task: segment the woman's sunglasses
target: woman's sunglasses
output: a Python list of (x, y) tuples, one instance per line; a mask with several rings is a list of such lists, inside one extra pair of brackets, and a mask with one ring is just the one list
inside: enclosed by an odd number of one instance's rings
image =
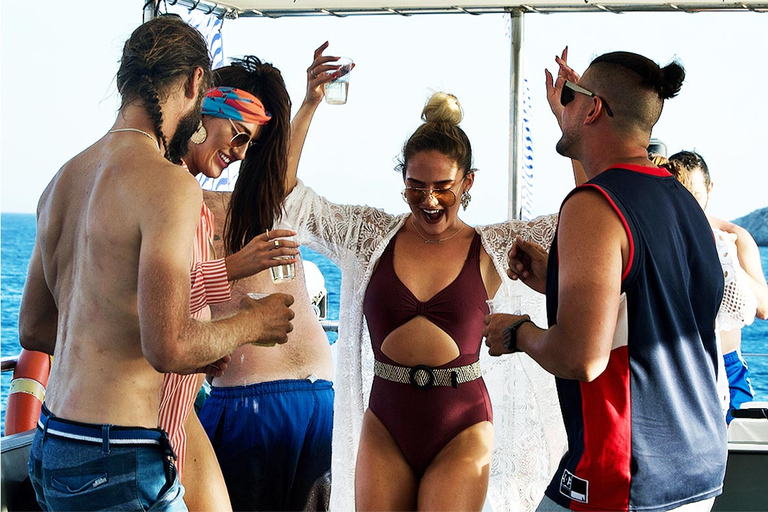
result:
[(613, 113), (604, 98), (586, 89), (566, 80), (563, 86), (560, 99), (560, 103), (564, 107), (575, 98), (575, 92), (581, 93), (590, 97), (600, 97), (606, 112), (609, 117), (613, 117)]
[(406, 203), (413, 206), (421, 204), (430, 196), (434, 197), (443, 207), (450, 207), (455, 204), (457, 198), (455, 193), (452, 189), (453, 187), (446, 189), (434, 189), (424, 188), (406, 187), (402, 192), (402, 196)]
[(231, 124), (235, 134), (231, 139), (229, 144), (232, 149), (241, 147), (246, 144), (250, 146), (254, 144), (255, 142), (248, 133), (241, 132), (230, 118), (227, 118)]

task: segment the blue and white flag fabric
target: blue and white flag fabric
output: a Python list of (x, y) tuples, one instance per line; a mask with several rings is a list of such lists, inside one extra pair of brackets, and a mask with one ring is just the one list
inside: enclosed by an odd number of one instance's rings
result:
[(187, 23), (197, 29), (203, 36), (208, 46), (212, 61), (212, 70), (224, 65), (224, 56), (221, 31), (223, 26), (223, 20), (213, 14), (206, 14), (199, 10), (187, 10), (181, 16)]
[(524, 79), (523, 104), (522, 108), (523, 116), (523, 120), (522, 124), (523, 130), (523, 157), (521, 173), (521, 194), (520, 219), (527, 221), (531, 220), (531, 216), (533, 195), (533, 161), (532, 138), (530, 126), (531, 120), (531, 103), (530, 92), (527, 79)]

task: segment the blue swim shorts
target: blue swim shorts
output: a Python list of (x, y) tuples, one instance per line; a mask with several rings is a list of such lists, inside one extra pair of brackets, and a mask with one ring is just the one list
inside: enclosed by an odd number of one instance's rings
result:
[(749, 377), (749, 370), (746, 362), (738, 351), (733, 351), (723, 356), (729, 384), (730, 396), (730, 406), (726, 419), (729, 425), (733, 418), (731, 414), (730, 409), (739, 409), (742, 403), (754, 400), (754, 392)]
[(203, 403), (200, 419), (211, 441), (220, 464), (234, 510), (327, 510), (330, 487), (331, 443), (334, 392), (331, 381), (310, 378), (300, 380), (282, 380), (235, 387), (212, 387), (210, 397)]
[(28, 469), (38, 502), (44, 511), (144, 510), (155, 511), (184, 512), (188, 510), (183, 500), (184, 488), (180, 483), (172, 460), (175, 456), (166, 435), (162, 430), (81, 423), (58, 418), (43, 405), (31, 451)]

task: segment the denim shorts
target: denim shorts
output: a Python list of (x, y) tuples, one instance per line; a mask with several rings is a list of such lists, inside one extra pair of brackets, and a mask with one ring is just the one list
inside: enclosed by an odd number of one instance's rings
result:
[(85, 511), (98, 510), (183, 512), (188, 510), (183, 500), (184, 490), (179, 481), (172, 460), (174, 456), (165, 433), (159, 429), (130, 428), (79, 423), (56, 418), (44, 405), (32, 445), (28, 469), (38, 502), (44, 511)]

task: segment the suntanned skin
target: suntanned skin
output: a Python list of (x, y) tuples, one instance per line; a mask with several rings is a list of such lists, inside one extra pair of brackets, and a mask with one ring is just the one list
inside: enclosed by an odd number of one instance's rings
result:
[[(267, 293), (287, 293), (296, 298), (292, 308), (296, 315), (292, 323), (294, 329), (288, 336), (288, 343), (271, 347), (245, 345), (235, 351), (225, 373), (213, 380), (213, 386), (238, 386), (284, 379), (303, 379), (313, 374), (322, 379), (333, 380), (333, 363), (328, 339), (314, 312), (306, 288), (303, 269), (303, 262), (299, 257), (296, 264), (296, 276), (293, 280), (276, 284), (272, 282), (270, 272), (264, 271), (234, 282), (232, 289), (232, 301), (211, 306), (213, 318), (225, 317), (236, 311), (239, 300), (249, 292)], [(204, 191), (204, 200), (214, 215), (215, 231), (214, 247), (218, 255), (225, 251), (222, 236), (228, 205), (231, 197), (230, 193)]]
[[(39, 202), (37, 238), (20, 310), (20, 340), (23, 347), (55, 354), (45, 403), (54, 414), (74, 421), (157, 428), (162, 372), (192, 373), (230, 354), (240, 345), (253, 341), (285, 342), (290, 327), (292, 297), (280, 294), (258, 303), (245, 298), (237, 315), (212, 323), (194, 321), (189, 314), (191, 248), (202, 202), (200, 187), (187, 171), (166, 161), (152, 140), (134, 131), (108, 134), (64, 165), (46, 189)], [(164, 134), (170, 140), (181, 117), (197, 106), (197, 95), (205, 73), (199, 68), (191, 78), (182, 82), (162, 103)], [(142, 104), (134, 102), (123, 107), (113, 128), (136, 128), (152, 133), (154, 127)], [(153, 185), (162, 176), (162, 187)]]
[[(226, 485), (212, 445), (196, 414), (192, 410), (185, 421), (185, 430), (187, 437), (187, 446), (184, 471), (182, 483), (186, 490), (184, 500), (190, 512), (231, 512), (231, 506)], [(199, 379), (199, 387), (205, 375), (200, 374)]]

